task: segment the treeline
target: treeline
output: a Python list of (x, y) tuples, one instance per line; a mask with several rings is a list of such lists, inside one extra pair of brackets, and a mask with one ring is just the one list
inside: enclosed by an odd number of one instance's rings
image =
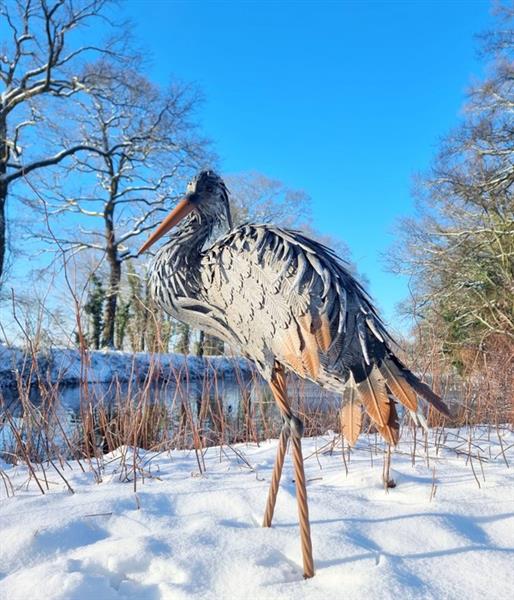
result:
[(393, 268), (409, 276), (412, 298), (403, 307), (417, 321), (415, 352), (417, 356), (437, 356), (442, 368), (449, 363), (462, 376), (480, 375), (486, 381), (481, 394), (496, 387), (496, 396), (510, 405), (514, 416), (514, 203), (514, 32), (513, 28), (514, 8), (499, 8), (497, 29), (478, 38), (487, 75), (472, 86), (468, 93), (461, 123), (442, 140), (439, 151), (429, 172), (417, 179), (418, 216), (401, 222), (399, 240), (391, 255)]

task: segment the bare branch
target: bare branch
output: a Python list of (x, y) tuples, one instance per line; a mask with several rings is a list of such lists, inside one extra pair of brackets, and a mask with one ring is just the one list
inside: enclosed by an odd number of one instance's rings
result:
[(86, 151), (101, 154), (101, 150), (91, 146), (89, 146), (80, 144), (61, 151), (52, 156), (39, 160), (37, 160), (27, 165), (19, 167), (15, 172), (5, 176), (1, 179), (5, 184), (9, 184), (19, 178), (27, 176), (28, 174), (37, 169), (44, 167), (58, 164), (67, 157), (81, 151)]

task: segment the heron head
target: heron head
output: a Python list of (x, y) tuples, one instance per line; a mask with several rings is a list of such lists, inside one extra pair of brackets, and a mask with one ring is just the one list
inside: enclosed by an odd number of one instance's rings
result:
[(196, 212), (200, 219), (216, 223), (226, 221), (231, 229), (232, 223), (229, 202), (228, 191), (222, 178), (211, 170), (202, 170), (188, 183), (185, 195), (171, 212), (150, 236), (139, 250), (139, 254), (145, 251), (190, 213)]
[(203, 216), (210, 217), (216, 220), (222, 221), (226, 219), (230, 227), (232, 227), (228, 191), (222, 178), (212, 170), (202, 170), (188, 183), (185, 197), (188, 201), (194, 204), (198, 212)]

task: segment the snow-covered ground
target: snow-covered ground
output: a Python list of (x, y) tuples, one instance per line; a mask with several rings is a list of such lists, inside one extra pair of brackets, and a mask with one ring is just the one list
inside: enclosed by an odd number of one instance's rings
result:
[[(235, 372), (249, 374), (254, 371), (250, 362), (240, 357), (213, 356), (199, 357), (191, 355), (140, 352), (136, 353), (107, 350), (90, 351), (83, 356), (78, 349), (68, 348), (51, 348), (36, 354), (38, 369), (44, 380), (54, 383), (58, 382), (69, 385), (84, 382), (96, 383), (117, 381), (124, 382), (134, 379), (144, 380), (151, 372), (155, 378), (176, 379), (183, 377), (194, 378), (200, 379), (209, 371), (215, 371), (220, 376), (225, 374), (233, 376)], [(35, 375), (30, 354), (19, 348), (10, 347), (0, 344), (0, 387), (16, 387), (18, 375), (25, 382), (30, 376), (35, 382)]]
[[(477, 458), (471, 463), (448, 446), (467, 452), (466, 433), (450, 431), (438, 458), (432, 445), (428, 467), (420, 444), (415, 466), (411, 465), (411, 442), (407, 434), (393, 457), (392, 475), (399, 486), (386, 493), (381, 482), (383, 459), (363, 440), (354, 452), (346, 475), (339, 448), (327, 453), (333, 436), (304, 440), (316, 575), (312, 580), (303, 580), (291, 460), (288, 456), (272, 529), (260, 528), (277, 442), (209, 449), (205, 454), (206, 472), (201, 476), (194, 452), (185, 451), (157, 454), (141, 452), (146, 472), (144, 484), (138, 479), (135, 493), (132, 481), (120, 481), (120, 452), (105, 457), (101, 483), (97, 483), (92, 472), (83, 473), (75, 462), (63, 472), (76, 494), (72, 494), (54, 470), (46, 469), (50, 491), (42, 496), (24, 468), (1, 465), (15, 487), (15, 496), (7, 498), (0, 480), (0, 599), (10, 600), (25, 599), (107, 600), (124, 598), (141, 600), (206, 598), (221, 599), (387, 599), (392, 598), (475, 599), (510, 597), (514, 588), (514, 471), (506, 467), (495, 433), (489, 441), (485, 429), (470, 449), (481, 456), (483, 471)], [(514, 463), (514, 433), (502, 433), (508, 461)]]

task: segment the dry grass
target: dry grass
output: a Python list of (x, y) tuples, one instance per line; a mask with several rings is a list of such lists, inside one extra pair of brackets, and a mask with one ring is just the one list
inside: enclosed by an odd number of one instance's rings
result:
[[(109, 389), (100, 393), (85, 382), (76, 390), (80, 397), (79, 410), (70, 415), (61, 404), (59, 395), (62, 382), (49, 381), (47, 373), (39, 371), (37, 356), (27, 351), (21, 372), (16, 374), (18, 402), (8, 408), (0, 395), (2, 459), (13, 464), (24, 463), (43, 494), (48, 490), (48, 472), (57, 473), (73, 492), (65, 477), (65, 464), (73, 458), (81, 468), (92, 469), (100, 482), (105, 456), (118, 448), (122, 453), (122, 479), (133, 481), (134, 489), (147, 474), (138, 453), (146, 450), (156, 452), (188, 448), (195, 452), (200, 474), (205, 470), (203, 455), (208, 447), (232, 448), (235, 443), (256, 443), (279, 435), (281, 419), (269, 390), (255, 373), (249, 380), (238, 371), (238, 362), (234, 361), (235, 382), (239, 399), (236, 410), (229, 410), (224, 388), (227, 384), (213, 368), (207, 368), (201, 381), (194, 382), (186, 369), (170, 373), (169, 379), (161, 380), (157, 354), (145, 379), (123, 385), (114, 379)], [(512, 406), (503, 396), (507, 379), (493, 380), (490, 373), (457, 382), (448, 377), (438, 381), (442, 393), (454, 394), (458, 384), (461, 397), (452, 419), (444, 421), (431, 413), (427, 415), (436, 439), (436, 451), (448, 447), (448, 436), (452, 437), (451, 450), (466, 456), (479, 486), (488, 459), (475, 441), (475, 429), (478, 424), (488, 424), (488, 435), (502, 442), (504, 428), (512, 423)], [(331, 430), (335, 433), (331, 447), (319, 451), (342, 451), (343, 468), (350, 469), (352, 452), (339, 433), (339, 405), (320, 393), (319, 398), (312, 397), (312, 391), (300, 380), (290, 378), (290, 394), (297, 413), (304, 420), (306, 436), (317, 436)], [(382, 460), (384, 465), (384, 481), (387, 486), (395, 485), (389, 478), (390, 452), (369, 423), (362, 439), (369, 449), (370, 461)], [(401, 428), (412, 428), (410, 455), (413, 463), (426, 459), (427, 433), (417, 428), (406, 414)], [(0, 470), (0, 479), (8, 494), (14, 493), (6, 473)], [(81, 370), (87, 381), (87, 363)], [(38, 403), (33, 402), (34, 387), (37, 391)]]

